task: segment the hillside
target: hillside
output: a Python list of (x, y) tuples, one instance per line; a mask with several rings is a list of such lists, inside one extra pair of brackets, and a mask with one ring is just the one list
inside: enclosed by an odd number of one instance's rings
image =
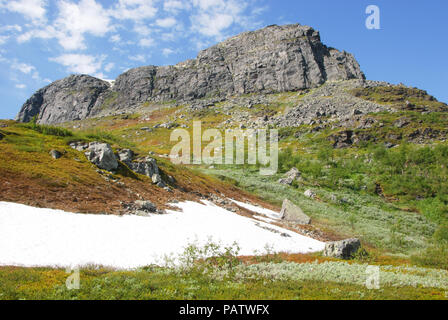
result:
[[(279, 248), (260, 248), (258, 255), (248, 233), (252, 251), (240, 253), (238, 245), (222, 248), (210, 242), (204, 247), (186, 246), (183, 258), (187, 261), (188, 268), (135, 264), (136, 270), (117, 270), (103, 266), (84, 266), (82, 273), (87, 282), (81, 291), (69, 292), (63, 287), (64, 273), (57, 268), (38, 268), (0, 267), (0, 275), (6, 279), (0, 286), (5, 298), (127, 298), (131, 299), (166, 298), (207, 299), (211, 298), (300, 299), (314, 298), (395, 299), (446, 299), (448, 255), (448, 106), (419, 88), (367, 80), (352, 55), (322, 45), (318, 32), (309, 27), (291, 25), (270, 27), (231, 38), (200, 53), (196, 59), (170, 67), (143, 67), (126, 71), (113, 84), (85, 75), (70, 76), (41, 89), (26, 102), (15, 120), (0, 120), (0, 201), (79, 213), (100, 214), (108, 219), (117, 216), (135, 219), (138, 201), (150, 201), (155, 207), (147, 217), (174, 219), (182, 206), (207, 202), (211, 207), (196, 207), (171, 224), (179, 230), (193, 220), (194, 211), (215, 215), (220, 224), (215, 226), (203, 217), (189, 229), (179, 231), (179, 238), (190, 230), (201, 233), (232, 234), (232, 224), (216, 213), (235, 214), (232, 219), (248, 219), (276, 239)], [(222, 164), (174, 165), (168, 157), (176, 142), (170, 141), (171, 132), (177, 128), (193, 133), (193, 121), (201, 121), (202, 130), (215, 129), (226, 131), (276, 129), (279, 135), (279, 171), (271, 176), (259, 175), (260, 163), (239, 165)], [(326, 256), (318, 250), (307, 251), (287, 240), (304, 237), (321, 243), (352, 238), (360, 239), (362, 246), (349, 260)], [(275, 217), (287, 198), (310, 219), (311, 224), (302, 224)], [(381, 290), (367, 290), (364, 286), (366, 266), (380, 266), (383, 281)], [(104, 144), (101, 157), (107, 153), (117, 164), (113, 169), (102, 169), (94, 148)], [(14, 288), (14, 278), (33, 275), (22, 288)], [(139, 243), (139, 248), (160, 240), (148, 237), (149, 244)], [(234, 229), (239, 230), (241, 222), (235, 222)], [(208, 230), (200, 229), (201, 219)], [(148, 173), (155, 163), (158, 169)], [(244, 147), (246, 160), (249, 148)]]

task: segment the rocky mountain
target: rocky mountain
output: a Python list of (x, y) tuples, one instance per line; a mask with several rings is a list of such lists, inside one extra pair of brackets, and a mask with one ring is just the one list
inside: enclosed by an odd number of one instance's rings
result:
[(283, 26), (270, 26), (260, 30), (241, 34), (200, 52), (196, 59), (189, 60), (173, 66), (148, 66), (132, 69), (119, 76), (112, 85), (105, 81), (85, 75), (73, 75), (53, 83), (37, 91), (23, 106), (17, 117), (18, 121), (27, 122), (37, 115), (38, 123), (51, 124), (83, 119), (97, 115), (106, 110), (116, 110), (129, 111), (150, 102), (173, 101), (190, 101), (203, 98), (223, 98), (251, 93), (271, 93), (302, 90), (316, 87), (328, 81), (356, 79), (366, 79), (352, 54), (325, 46), (321, 41), (319, 32), (310, 27), (295, 24)]

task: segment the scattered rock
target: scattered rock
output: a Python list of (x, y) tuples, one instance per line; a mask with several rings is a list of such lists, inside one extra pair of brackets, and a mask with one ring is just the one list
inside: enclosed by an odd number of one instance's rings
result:
[(358, 251), (361, 246), (361, 243), (359, 239), (354, 238), (352, 239), (347, 239), (345, 240), (326, 243), (323, 255), (328, 257), (332, 257), (342, 259), (348, 259), (352, 258), (354, 254)]
[(89, 145), (88, 143), (80, 142), (71, 142), (69, 145), (71, 148), (81, 152), (86, 151), (84, 150), (88, 149)]
[(156, 205), (149, 201), (143, 200), (138, 200), (132, 203), (121, 202), (122, 207), (125, 209), (125, 214), (130, 214), (145, 217), (151, 216), (153, 214), (166, 214), (166, 211), (161, 209), (157, 209)]
[(395, 127), (400, 128), (402, 128), (410, 124), (410, 120), (408, 118), (404, 117), (399, 119), (394, 122)]
[(330, 200), (335, 203), (338, 203), (338, 198), (335, 194), (331, 194), (330, 196)]
[(386, 148), (390, 149), (396, 146), (396, 145), (390, 142), (385, 142), (384, 145)]
[(166, 186), (166, 184), (162, 181), (161, 181), (156, 184), (159, 188), (165, 188)]
[(330, 136), (330, 138), (333, 142), (333, 147), (337, 149), (340, 149), (350, 147), (353, 143), (352, 139), (353, 135), (353, 131), (349, 130), (344, 130), (334, 135)]
[(375, 119), (371, 118), (366, 118), (361, 120), (357, 128), (358, 129), (368, 129), (372, 128), (376, 121)]
[(150, 178), (152, 179), (153, 175), (155, 174), (159, 174), (159, 168), (158, 168), (156, 160), (150, 157), (146, 157), (146, 158), (127, 163), (130, 169), (139, 174), (145, 175)]
[(153, 174), (152, 178), (151, 176), (152, 181), (154, 184), (158, 184), (162, 182), (162, 180), (160, 174), (156, 173), (158, 174)]
[(141, 211), (153, 213), (154, 212), (156, 212), (157, 208), (152, 202), (148, 201), (147, 201), (138, 200), (134, 202), (135, 206), (136, 209)]
[(94, 164), (101, 169), (109, 171), (116, 170), (118, 167), (118, 163), (114, 153), (110, 145), (105, 143), (93, 142), (89, 144), (88, 150), (85, 154), (88, 160)]
[(62, 157), (62, 155), (59, 151), (55, 150), (51, 150), (49, 153), (53, 159), (58, 159)]
[(394, 140), (402, 140), (402, 134), (400, 133), (390, 133), (392, 134), (388, 134), (386, 137), (387, 139)]
[(128, 165), (128, 163), (132, 162), (134, 155), (133, 151), (129, 149), (123, 149), (118, 152), (118, 154), (119, 160), (124, 163)]
[(174, 184), (176, 181), (174, 177), (170, 175), (167, 175), (168, 182), (171, 184)]
[(446, 138), (447, 134), (448, 136), (448, 131), (441, 131), (436, 129), (428, 128), (422, 128), (414, 131), (408, 136), (410, 141), (414, 143), (425, 143), (432, 140)]
[(305, 196), (312, 199), (315, 199), (316, 195), (312, 190), (306, 190), (304, 193)]
[(304, 213), (301, 209), (301, 208), (296, 205), (287, 199), (285, 199), (283, 203), (282, 208), (280, 214), (281, 219), (288, 221), (294, 222), (303, 225), (307, 225), (311, 223), (311, 218)]
[(357, 145), (358, 144), (362, 142), (373, 141), (377, 140), (375, 138), (375, 137), (370, 134), (366, 133), (356, 133), (358, 134), (354, 134), (352, 137), (353, 144)]
[(283, 176), (285, 177), (281, 179), (277, 182), (281, 184), (291, 185), (293, 181), (297, 180), (301, 177), (301, 173), (300, 172), (297, 168), (294, 167)]

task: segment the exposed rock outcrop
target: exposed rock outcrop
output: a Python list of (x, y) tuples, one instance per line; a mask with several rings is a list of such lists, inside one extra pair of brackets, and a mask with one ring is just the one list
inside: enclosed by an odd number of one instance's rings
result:
[(143, 159), (137, 159), (137, 160), (126, 164), (135, 172), (144, 175), (152, 179), (155, 174), (159, 174), (159, 168), (158, 168), (156, 160), (150, 157), (147, 157)]
[(372, 88), (380, 86), (389, 86), (390, 84), (383, 82), (353, 79), (353, 80), (334, 82), (328, 82), (299, 99), (298, 104), (283, 115), (270, 120), (268, 123), (281, 127), (297, 127), (304, 124), (308, 125), (312, 125), (317, 122), (321, 123), (331, 123), (335, 120), (340, 120), (351, 119), (355, 116), (368, 115), (366, 114), (386, 111), (390, 111), (394, 108), (383, 105), (357, 97), (350, 93), (351, 90), (357, 88)]
[(281, 219), (283, 220), (292, 222), (303, 225), (307, 225), (311, 223), (311, 218), (304, 213), (301, 209), (301, 208), (296, 205), (287, 199), (285, 199), (283, 203), (282, 208), (280, 214)]
[(108, 82), (86, 75), (72, 75), (64, 79), (56, 81), (49, 85), (39, 90), (29, 99), (24, 104), (16, 119), (23, 122), (30, 122), (35, 115), (39, 123), (46, 124), (59, 123), (68, 121), (79, 120), (87, 118), (96, 104), (99, 103), (98, 99), (100, 95), (106, 93), (110, 86)]
[(52, 158), (54, 159), (58, 159), (62, 157), (61, 151), (60, 153), (58, 150), (51, 150), (49, 153)]
[(309, 27), (295, 24), (283, 26), (270, 26), (260, 30), (241, 34), (200, 52), (197, 58), (180, 63), (174, 66), (149, 66), (132, 69), (119, 76), (112, 87), (107, 82), (87, 76), (72, 76), (55, 82), (35, 93), (23, 106), (17, 117), (19, 121), (29, 121), (37, 114), (39, 123), (57, 123), (100, 115), (103, 111), (120, 110), (129, 111), (149, 101), (167, 101), (171, 100), (188, 101), (201, 98), (216, 97), (225, 97), (256, 92), (265, 93), (292, 91), (316, 87), (329, 80), (365, 79), (364, 75), (361, 71), (359, 65), (351, 54), (325, 46), (321, 41), (319, 32)]
[(134, 202), (136, 209), (140, 211), (148, 212), (153, 213), (151, 212), (156, 212), (157, 208), (153, 203), (149, 201), (138, 200)]
[[(109, 144), (97, 142), (86, 143), (82, 142), (71, 142), (70, 145), (73, 149), (84, 152), (88, 160), (94, 164), (99, 168), (108, 171), (112, 171), (117, 169), (119, 165), (118, 160), (124, 163), (131, 170), (139, 174), (145, 175), (151, 179), (153, 183), (164, 189), (167, 185), (162, 179), (157, 162), (154, 158), (149, 157), (134, 159), (134, 152), (129, 149), (122, 149), (117, 152), (118, 158), (115, 154)], [(168, 177), (170, 182), (174, 183), (174, 178), (170, 176)]]
[(323, 255), (325, 256), (337, 258), (342, 259), (348, 259), (352, 258), (354, 254), (358, 251), (361, 246), (361, 243), (359, 239), (353, 238), (355, 239), (347, 239), (345, 240), (326, 243)]
[(109, 171), (116, 170), (118, 167), (118, 163), (113, 151), (110, 145), (105, 143), (95, 142), (91, 142), (85, 154), (88, 160), (94, 164), (101, 169)]
[(293, 182), (300, 179), (301, 175), (300, 171), (296, 168), (294, 167), (284, 175), (284, 178), (280, 179), (278, 182), (281, 184), (291, 185)]
[(316, 198), (316, 193), (314, 191), (310, 190), (306, 190), (304, 193), (305, 196), (309, 198), (314, 199)]

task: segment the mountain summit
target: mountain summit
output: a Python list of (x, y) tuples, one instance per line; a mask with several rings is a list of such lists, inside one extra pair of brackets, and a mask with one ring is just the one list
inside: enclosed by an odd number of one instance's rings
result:
[(188, 60), (173, 66), (148, 66), (132, 69), (120, 75), (112, 85), (105, 81), (86, 75), (73, 75), (53, 83), (37, 91), (23, 106), (17, 117), (18, 121), (29, 122), (36, 115), (39, 123), (50, 124), (83, 119), (97, 115), (106, 109), (115, 110), (133, 110), (146, 102), (179, 101), (190, 101), (195, 99), (215, 97), (223, 98), (234, 95), (253, 93), (270, 93), (292, 91), (316, 87), (328, 81), (355, 79), (366, 79), (352, 54), (325, 46), (321, 41), (319, 32), (308, 26), (295, 24), (282, 26), (273, 25), (256, 31), (243, 33), (200, 52), (196, 59)]

